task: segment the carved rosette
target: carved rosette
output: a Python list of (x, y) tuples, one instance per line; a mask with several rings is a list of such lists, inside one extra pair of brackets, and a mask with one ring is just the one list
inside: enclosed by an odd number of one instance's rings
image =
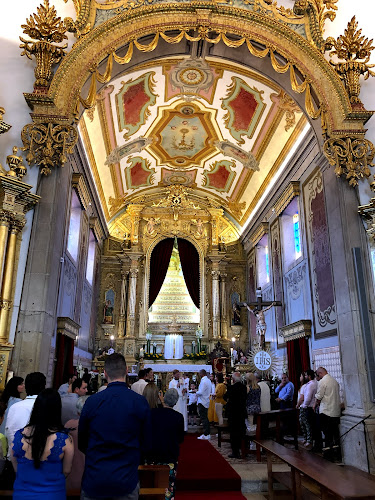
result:
[[(350, 185), (354, 187), (358, 185), (359, 180), (370, 176), (370, 167), (374, 166), (373, 161), (375, 154), (375, 150), (374, 145), (368, 140), (363, 138), (343, 137), (341, 138), (331, 138), (326, 141), (324, 145), (324, 153), (327, 158), (330, 165), (335, 167), (335, 172), (338, 177), (344, 175), (349, 182)], [(375, 181), (371, 185), (372, 189), (375, 190)]]
[(22, 151), (28, 151), (26, 159), (30, 165), (37, 164), (41, 169), (41, 173), (45, 175), (49, 175), (53, 166), (63, 166), (67, 159), (67, 155), (72, 152), (78, 138), (78, 134), (76, 128), (71, 125), (65, 124), (56, 124), (50, 123), (46, 124), (40, 123), (33, 123), (25, 126), (21, 133), (21, 137), (23, 144)]

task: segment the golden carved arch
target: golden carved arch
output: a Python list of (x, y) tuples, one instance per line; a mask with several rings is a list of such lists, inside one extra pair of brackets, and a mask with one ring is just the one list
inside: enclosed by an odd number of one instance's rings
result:
[[(80, 36), (71, 50), (64, 58), (49, 85), (48, 77), (39, 79), (45, 86), (42, 93), (37, 86), (33, 94), (27, 94), (26, 99), (34, 111), (32, 115), (35, 129), (42, 124), (49, 124), (46, 129), (34, 131), (31, 125), (25, 127), (22, 136), (24, 147), (30, 151), (28, 161), (44, 164), (44, 173), (49, 173), (49, 164), (63, 164), (75, 138), (70, 123), (80, 115), (80, 104), (87, 109), (94, 104), (98, 84), (103, 85), (111, 80), (114, 62), (125, 66), (131, 62), (135, 49), (142, 52), (153, 52), (161, 40), (169, 44), (177, 44), (185, 40), (194, 42), (203, 41), (213, 44), (222, 43), (233, 49), (246, 46), (251, 56), (262, 58), (269, 57), (273, 69), (278, 73), (289, 73), (291, 90), (305, 96), (305, 111), (312, 119), (321, 118), (323, 137), (326, 141), (324, 151), (330, 163), (335, 166), (337, 176), (344, 175), (354, 187), (359, 178), (370, 176), (369, 167), (375, 155), (375, 151), (371, 143), (364, 138), (365, 133), (364, 124), (372, 114), (352, 100), (357, 97), (348, 87), (348, 79), (340, 73), (343, 69), (354, 72), (347, 66), (330, 64), (324, 56), (324, 51), (339, 47), (339, 40), (330, 39), (324, 42), (322, 32), (325, 17), (329, 17), (321, 0), (310, 0), (296, 2), (296, 11), (301, 11), (306, 26), (310, 26), (306, 38), (290, 27), (288, 23), (293, 16), (280, 8), (277, 15), (269, 15), (277, 7), (271, 5), (268, 12), (264, 6), (271, 4), (266, 0), (258, 0), (264, 10), (252, 10), (226, 4), (203, 2), (157, 3), (145, 6), (141, 2), (132, 7), (122, 0), (118, 4), (117, 14), (95, 27), (94, 8), (98, 10), (98, 3), (84, 0), (75, 4), (78, 15), (77, 23), (67, 19), (66, 26)], [(46, 160), (33, 153), (33, 147), (40, 156), (41, 148), (37, 146), (35, 138), (44, 140), (44, 136), (56, 144), (57, 154)], [(358, 69), (356, 77), (372, 74), (367, 60), (363, 62), (350, 62)], [(24, 42), (25, 55), (38, 53), (38, 42)], [(311, 24), (312, 12), (319, 16), (319, 23)], [(366, 47), (366, 54), (372, 50), (370, 41)], [(54, 50), (60, 54), (62, 47), (54, 45)], [(153, 39), (144, 44), (145, 37)], [(87, 95), (81, 94), (85, 86)], [(57, 139), (62, 138), (62, 147)], [(69, 149), (64, 145), (69, 141)], [(114, 7), (109, 3), (107, 9)]]

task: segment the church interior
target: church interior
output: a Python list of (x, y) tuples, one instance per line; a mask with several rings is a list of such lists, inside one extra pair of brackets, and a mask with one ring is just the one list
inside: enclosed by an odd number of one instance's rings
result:
[(10, 376), (40, 371), (46, 374), (48, 384), (58, 387), (73, 369), (102, 373), (105, 356), (115, 351), (124, 354), (131, 378), (142, 368), (151, 366), (160, 384), (166, 384), (174, 368), (193, 375), (201, 369), (233, 371), (261, 371), (268, 379), (279, 379), (284, 371), (298, 387), (299, 373), (322, 366), (339, 382), (343, 408), (340, 427), (344, 463), (375, 473), (375, 247), (374, 114), (375, 104), (371, 11), (371, 0), (364, 0), (361, 13), (350, 0), (206, 0), (202, 1), (112, 0), (23, 0), (18, 7), (7, 5), (1, 55), (0, 112), (0, 285), (0, 388)]

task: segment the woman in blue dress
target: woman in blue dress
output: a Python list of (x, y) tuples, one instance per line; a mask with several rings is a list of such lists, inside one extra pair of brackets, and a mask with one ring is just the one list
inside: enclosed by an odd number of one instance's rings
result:
[(12, 453), (12, 462), (16, 471), (13, 499), (32, 500), (42, 499), (47, 500), (66, 500), (65, 478), (71, 471), (74, 448), (72, 440), (61, 424), (61, 397), (55, 389), (45, 389), (38, 395), (31, 414), (29, 424), (24, 428), (17, 431), (14, 438)]

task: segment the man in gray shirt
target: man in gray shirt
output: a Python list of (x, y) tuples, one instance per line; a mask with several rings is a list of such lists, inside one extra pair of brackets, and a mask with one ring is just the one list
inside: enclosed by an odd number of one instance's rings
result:
[(72, 384), (72, 392), (67, 394), (61, 398), (62, 406), (62, 423), (64, 426), (66, 422), (72, 419), (78, 419), (79, 417), (76, 406), (79, 397), (86, 395), (87, 391), (87, 383), (80, 378), (77, 378)]

